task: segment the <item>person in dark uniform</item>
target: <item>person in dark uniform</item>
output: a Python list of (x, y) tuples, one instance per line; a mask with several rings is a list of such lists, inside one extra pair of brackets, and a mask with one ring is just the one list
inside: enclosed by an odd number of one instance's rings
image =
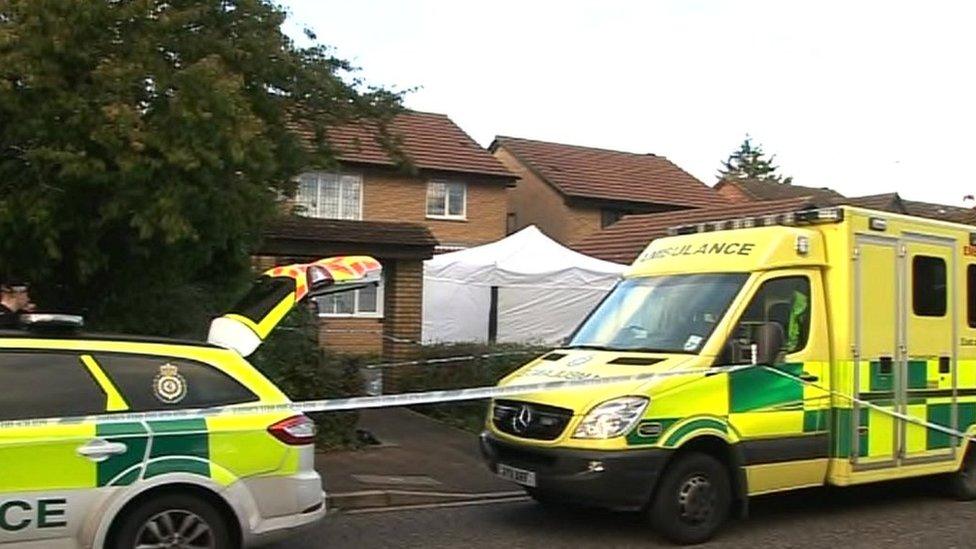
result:
[(34, 306), (29, 295), (29, 288), (27, 284), (19, 281), (8, 281), (0, 284), (0, 329), (5, 328), (13, 328), (17, 326), (18, 321), (18, 317), (21, 313), (32, 311)]

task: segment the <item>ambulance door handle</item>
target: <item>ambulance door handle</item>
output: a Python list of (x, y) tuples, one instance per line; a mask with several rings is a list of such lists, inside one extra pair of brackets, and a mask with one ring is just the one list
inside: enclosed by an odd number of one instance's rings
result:
[(111, 442), (104, 439), (95, 439), (76, 449), (78, 454), (91, 460), (97, 462), (103, 461), (114, 455), (124, 454), (127, 450), (127, 446), (119, 442)]
[(819, 381), (819, 376), (817, 376), (808, 372), (804, 371), (797, 377), (803, 381), (812, 383)]

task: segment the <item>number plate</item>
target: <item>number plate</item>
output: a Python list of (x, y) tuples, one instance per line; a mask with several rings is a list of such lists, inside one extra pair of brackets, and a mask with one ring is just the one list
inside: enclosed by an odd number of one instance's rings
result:
[(519, 484), (531, 487), (536, 487), (536, 476), (534, 472), (513, 467), (503, 464), (497, 464), (497, 475), (502, 478), (515, 482)]

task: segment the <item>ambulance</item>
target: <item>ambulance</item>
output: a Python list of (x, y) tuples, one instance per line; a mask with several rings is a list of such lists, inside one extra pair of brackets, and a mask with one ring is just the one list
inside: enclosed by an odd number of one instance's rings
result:
[(651, 526), (670, 541), (685, 544), (708, 541), (730, 515), (745, 516), (750, 496), (824, 485), (845, 486), (934, 474), (960, 499), (976, 499), (976, 459), (967, 438), (976, 435), (976, 227), (844, 206), (679, 227), (647, 246), (614, 289), (562, 347), (536, 359), (501, 381), (501, 386), (556, 380), (586, 380), (655, 372), (661, 375), (633, 383), (611, 384), (493, 401), (480, 442), (488, 464), (498, 475), (518, 483), (538, 502), (644, 511)]
[[(306, 416), (282, 409), (290, 400), (246, 360), (294, 305), (309, 297), (358, 288), (378, 280), (380, 265), (370, 257), (340, 257), (270, 269), (232, 311), (212, 321), (209, 342), (81, 333), (81, 318), (58, 314), (25, 314), (23, 330), (0, 331), (0, 546), (48, 548), (97, 548), (128, 549), (148, 547), (228, 549), (273, 541), (322, 519), (326, 511), (321, 479), (314, 467), (315, 424)], [(262, 405), (280, 405), (272, 411), (260, 411)]]

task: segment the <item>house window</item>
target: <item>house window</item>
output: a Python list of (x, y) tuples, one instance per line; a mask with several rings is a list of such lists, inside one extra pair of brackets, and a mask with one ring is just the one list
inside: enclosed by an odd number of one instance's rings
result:
[(942, 258), (925, 256), (915, 256), (913, 260), (912, 275), (913, 297), (913, 311), (916, 316), (923, 316), (942, 317), (946, 315), (947, 309), (947, 277), (946, 262)]
[(613, 209), (603, 209), (601, 212), (601, 228), (605, 228), (610, 226), (614, 224), (618, 221), (625, 215), (624, 211)]
[(466, 185), (462, 183), (438, 182), (428, 182), (426, 212), (428, 218), (466, 219)]
[(362, 178), (357, 175), (314, 172), (300, 175), (296, 202), (302, 215), (319, 218), (358, 220), (362, 219)]
[(383, 289), (383, 279), (376, 285), (372, 285), (356, 290), (326, 295), (315, 299), (319, 316), (324, 317), (371, 317), (375, 318), (382, 317)]

